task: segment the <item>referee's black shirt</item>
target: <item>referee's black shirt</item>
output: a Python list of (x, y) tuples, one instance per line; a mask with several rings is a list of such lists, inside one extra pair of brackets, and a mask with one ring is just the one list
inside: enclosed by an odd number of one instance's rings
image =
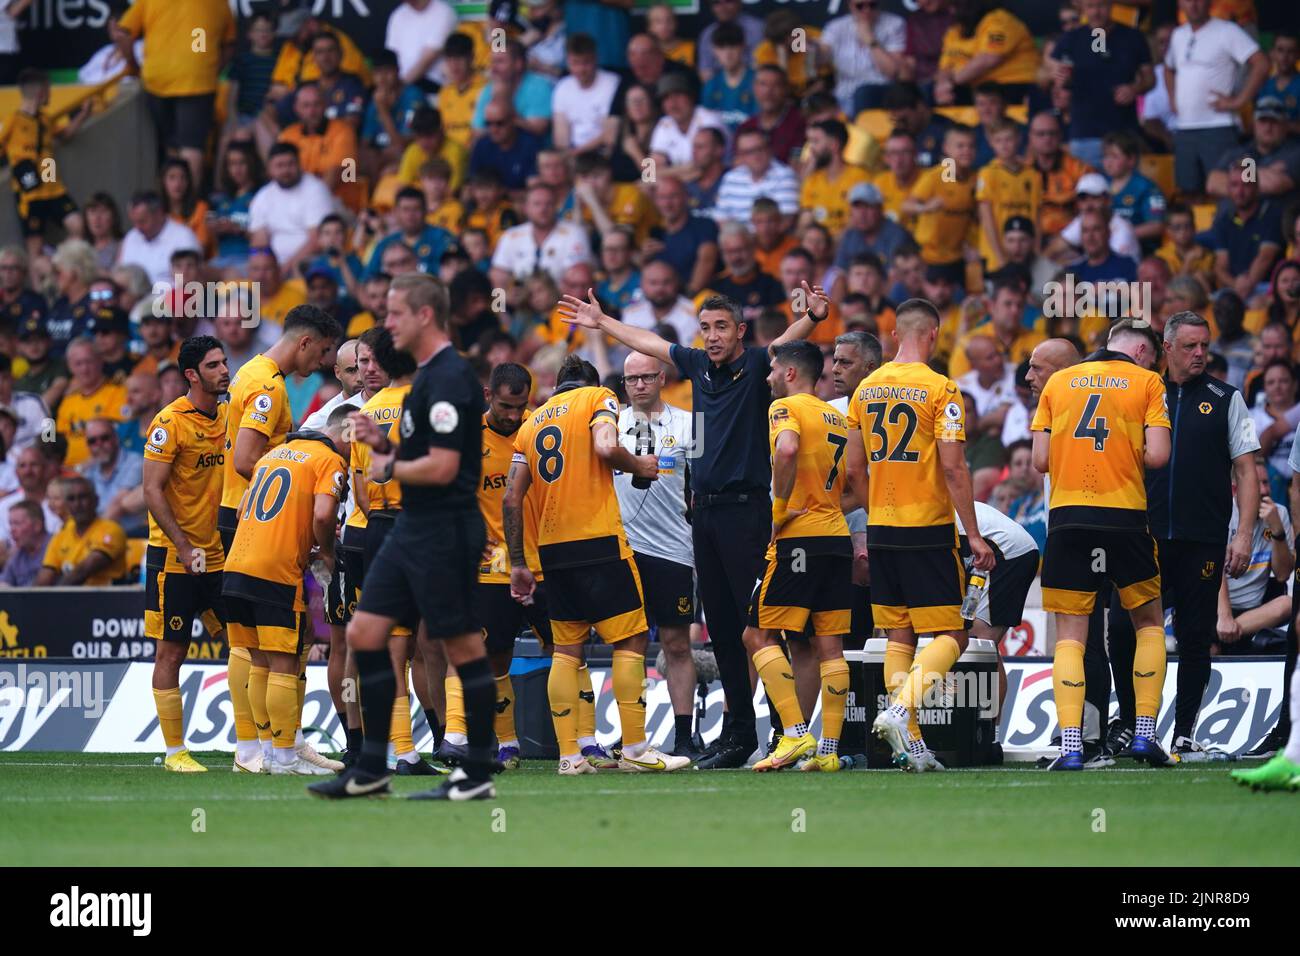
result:
[(691, 381), (693, 388), (693, 439), (695, 456), (690, 463), (691, 492), (696, 495), (756, 493), (766, 496), (770, 491), (771, 475), (767, 414), (772, 399), (767, 379), (770, 369), (770, 358), (766, 347), (748, 347), (732, 362), (719, 366), (711, 362), (706, 351), (674, 344), (670, 349), (671, 357), (682, 376)]
[(477, 494), (481, 471), (481, 419), (485, 409), (482, 388), (471, 366), (451, 345), (446, 345), (419, 368), (403, 404), (397, 460), (416, 460), (426, 455), (430, 448), (454, 449), (460, 452), (459, 472), (448, 485), (402, 485), (402, 509), (399, 521), (415, 521), (457, 510), (477, 509)]

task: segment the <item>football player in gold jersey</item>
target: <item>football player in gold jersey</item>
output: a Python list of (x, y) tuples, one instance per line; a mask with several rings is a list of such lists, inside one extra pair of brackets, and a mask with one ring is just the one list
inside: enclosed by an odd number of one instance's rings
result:
[(634, 455), (619, 445), (617, 431), (618, 404), (612, 392), (601, 386), (594, 366), (571, 354), (559, 369), (554, 397), (528, 416), (517, 433), (503, 508), (503, 523), (510, 556), (512, 594), (522, 602), (531, 601), (537, 583), (527, 564), (524, 540), (523, 501), (531, 485), (538, 495), (538, 551), (547, 582), (547, 598), (555, 647), (547, 688), (560, 751), (559, 774), (574, 775), (597, 772), (578, 750), (577, 711), (583, 648), (593, 627), (603, 640), (613, 645), (613, 686), (622, 725), (623, 748), (618, 757), (618, 769), (628, 772), (674, 771), (690, 765), (689, 758), (666, 755), (651, 746), (645, 735), (644, 654), (649, 636), (639, 575), (624, 533), (612, 473), (616, 468), (653, 481), (658, 477), (657, 455)]
[[(212, 336), (195, 336), (182, 342), (177, 363), (190, 386), (189, 391), (160, 410), (151, 423), (145, 447), (142, 486), (149, 517), (149, 542), (146, 553), (145, 635), (156, 642), (152, 692), (167, 749), (164, 768), (184, 772), (205, 771), (184, 748), (182, 700), (179, 689), (179, 669), (187, 655), (194, 616), (202, 610), (213, 610), (224, 624), (221, 584), (225, 553), (216, 527), (216, 510), (220, 497), (228, 405), (217, 401), (230, 385), (227, 361), (221, 342)], [(241, 748), (235, 756), (235, 769), (259, 770), (260, 752), (251, 713), (235, 710)]]
[(226, 558), (222, 591), (225, 602), (231, 646), (248, 649), (255, 667), (269, 669), (265, 698), (249, 695), (256, 722), (268, 725), (272, 756), (262, 753), (270, 774), (327, 775), (330, 769), (307, 760), (296, 748), (301, 706), (299, 694), (304, 603), (302, 579), (316, 549), (328, 572), (333, 570), (338, 503), (346, 496), (347, 483), (345, 457), (349, 451), (344, 428), (353, 409), (341, 405), (329, 414), (323, 431), (292, 432), (282, 444), (271, 449), (258, 460), (240, 511), (238, 528)]
[[(222, 493), (217, 524), (225, 548), (228, 553), (238, 522), (237, 515), (254, 466), (265, 452), (283, 442), (293, 425), (285, 381), (288, 374), (309, 375), (333, 362), (336, 342), (341, 339), (341, 329), (329, 315), (312, 305), (295, 306), (286, 316), (281, 337), (273, 346), (241, 367), (230, 383)], [(253, 666), (245, 649), (231, 646), (228, 675), (233, 710), (237, 713), (263, 712), (269, 670)], [(269, 725), (257, 728), (264, 754), (270, 747)], [(253, 697), (259, 698), (255, 706), (249, 699)]]
[[(867, 502), (873, 621), (888, 632), (884, 679), (894, 702), (877, 716), (872, 730), (890, 745), (897, 765), (913, 771), (941, 769), (921, 737), (915, 714), (927, 689), (951, 669), (965, 649), (968, 635), (960, 612), (965, 584), (953, 514), (955, 508), (967, 533), (974, 567), (986, 572), (994, 567), (995, 555), (978, 531), (970, 475), (964, 456), (964, 407), (955, 383), (928, 367), (939, 330), (940, 314), (929, 301), (910, 298), (899, 306), (894, 334), (899, 346), (894, 360), (881, 366), (858, 385), (849, 404), (848, 480), (858, 502)], [(914, 658), (918, 634), (934, 634), (933, 641)]]
[[(498, 761), (509, 770), (519, 767), (520, 751), (514, 720), (515, 693), (509, 674), (515, 641), (526, 620), (543, 646), (551, 645), (552, 639), (537, 550), (536, 493), (526, 497), (524, 504), (524, 546), (527, 563), (539, 582), (530, 604), (516, 602), (510, 594), (510, 566), (503, 525), (503, 502), (515, 438), (526, 414), (532, 379), (528, 369), (515, 363), (503, 363), (493, 368), (487, 389), (488, 410), (483, 415), (483, 463), (478, 499), (488, 533), (488, 550), (479, 571), (477, 598), (488, 654), (497, 683), (497, 707), (494, 727), (498, 742)], [(594, 735), (594, 707), (592, 707), (592, 731)]]
[(1043, 387), (1032, 426), (1034, 467), (1050, 477), (1049, 531), (1041, 575), (1044, 610), (1055, 614), (1057, 637), (1053, 663), (1053, 690), (1061, 733), (1061, 753), (1049, 770), (1082, 770), (1082, 717), (1086, 691), (1084, 656), (1089, 620), (1102, 579), (1111, 581), (1136, 630), (1133, 682), (1137, 710), (1133, 756), (1154, 766), (1169, 762), (1155, 734), (1167, 662), (1156, 544), (1148, 528), (1145, 468), (1163, 468), (1170, 455), (1171, 437), (1164, 381), (1147, 366), (1159, 361), (1159, 342), (1151, 328), (1122, 319), (1112, 330), (1107, 347), (1087, 357), (1083, 362), (1053, 374)]
[[(769, 435), (773, 472), (773, 539), (767, 551), (765, 573), (753, 592), (744, 642), (785, 730), (774, 752), (754, 764), (754, 771), (779, 770), (804, 758), (807, 770), (838, 771), (838, 744), (847, 701), (848, 668), (843, 655), (843, 637), (849, 632), (852, 602), (852, 545), (841, 502), (845, 482), (842, 459), (849, 440), (843, 415), (813, 393), (825, 363), (819, 347), (803, 340), (774, 346), (769, 384), (774, 398), (769, 410)], [(823, 732), (820, 745), (810, 733), (797, 697), (792, 669), (777, 639), (777, 630), (801, 633), (811, 617), (813, 626), (812, 642), (820, 663)]]

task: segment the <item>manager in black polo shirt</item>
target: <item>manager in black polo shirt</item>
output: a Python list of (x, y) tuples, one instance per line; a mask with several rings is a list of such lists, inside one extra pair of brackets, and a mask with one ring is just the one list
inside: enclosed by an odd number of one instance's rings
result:
[[(1206, 319), (1187, 310), (1171, 316), (1162, 332), (1168, 365), (1165, 378), (1171, 430), (1171, 453), (1166, 467), (1146, 471), (1149, 527), (1157, 543), (1165, 608), (1172, 607), (1179, 660), (1172, 755), (1184, 763), (1211, 759), (1195, 738), (1196, 720), (1211, 671), (1210, 649), (1216, 633), (1217, 601), (1223, 574), (1239, 577), (1251, 561), (1253, 531), (1260, 500), (1253, 456), (1259, 447), (1253, 422), (1238, 389), (1206, 373), (1210, 334)], [(1130, 727), (1135, 714), (1131, 675), (1136, 638), (1116, 600), (1111, 605), (1109, 645), (1121, 719)], [(1234, 479), (1240, 520), (1237, 534), (1228, 541)]]
[[(628, 326), (604, 314), (589, 289), (589, 302), (565, 295), (558, 308), (568, 322), (604, 332), (631, 349), (674, 365), (693, 385), (693, 450), (689, 457), (693, 547), (699, 589), (727, 703), (722, 733), (697, 764), (702, 770), (742, 767), (757, 743), (748, 660), (741, 640), (752, 594), (771, 535), (771, 475), (767, 415), (772, 398), (766, 381), (770, 370), (769, 348), (744, 346), (745, 325), (739, 305), (722, 295), (706, 297), (698, 313), (703, 350), (672, 344), (649, 331)], [(804, 284), (798, 293), (812, 311), (794, 310), (798, 317), (772, 345), (805, 338), (830, 309), (824, 291)]]

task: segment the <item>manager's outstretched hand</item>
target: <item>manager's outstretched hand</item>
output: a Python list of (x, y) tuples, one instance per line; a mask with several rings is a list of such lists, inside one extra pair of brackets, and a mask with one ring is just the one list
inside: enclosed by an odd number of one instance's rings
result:
[(571, 295), (563, 295), (557, 306), (562, 319), (570, 324), (574, 324), (591, 329), (600, 329), (601, 318), (606, 318), (591, 288), (588, 288), (588, 300), (584, 301)]

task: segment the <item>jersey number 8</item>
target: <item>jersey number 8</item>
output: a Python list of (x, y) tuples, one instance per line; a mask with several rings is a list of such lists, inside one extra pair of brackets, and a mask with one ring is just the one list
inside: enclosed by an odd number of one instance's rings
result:
[(561, 450), (562, 432), (558, 426), (552, 425), (539, 430), (535, 439), (535, 449), (539, 457), (537, 462), (538, 472), (541, 478), (548, 483), (554, 482), (562, 475), (564, 460)]

